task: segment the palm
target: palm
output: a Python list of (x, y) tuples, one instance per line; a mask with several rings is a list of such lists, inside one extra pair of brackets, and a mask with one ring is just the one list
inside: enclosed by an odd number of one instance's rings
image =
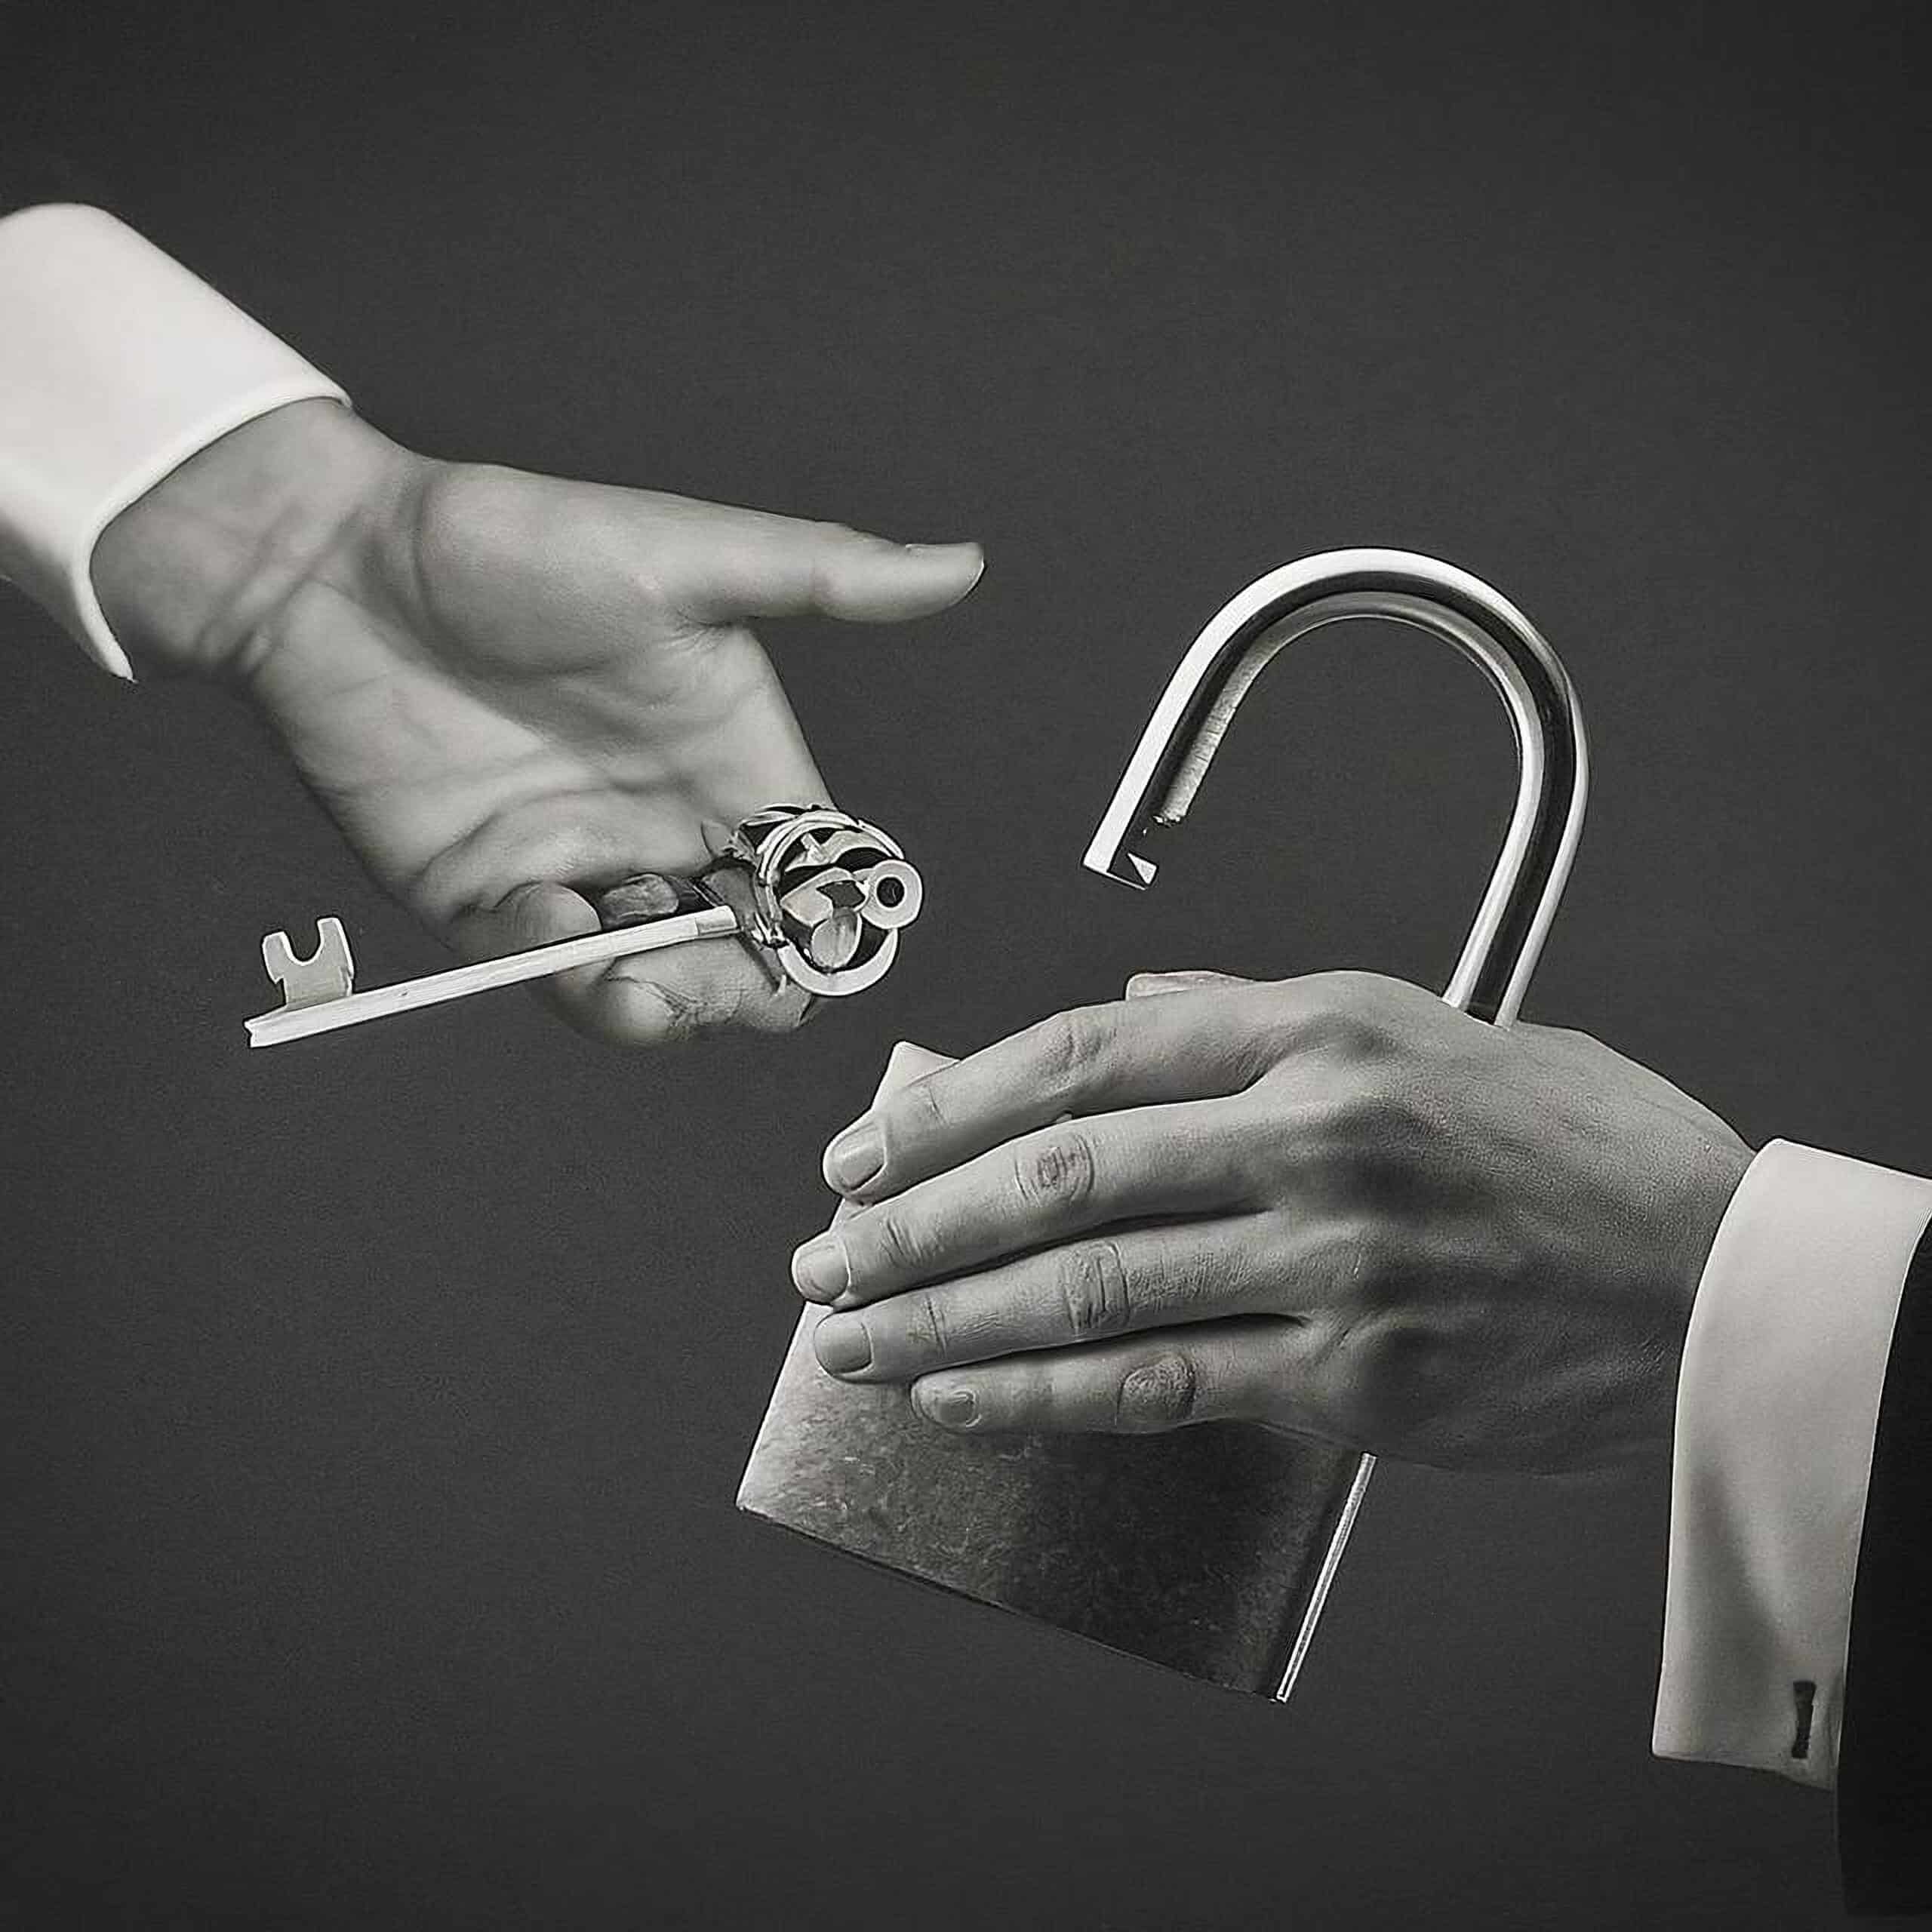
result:
[[(303, 587), (255, 687), (306, 779), (381, 881), (469, 955), (482, 957), (595, 929), (587, 891), (642, 870), (691, 871), (706, 855), (706, 829), (777, 801), (821, 800), (826, 792), (776, 675), (744, 617), (815, 609), (856, 617), (902, 617), (949, 604), (972, 580), (958, 554), (912, 552), (823, 527), (661, 497), (491, 469), (439, 467), (426, 481), (410, 528), (371, 543)], [(563, 975), (552, 989), (578, 1022), (609, 1037), (648, 1042), (723, 1023), (782, 1028), (802, 1016), (803, 995), (774, 985), (745, 948), (727, 940)]]

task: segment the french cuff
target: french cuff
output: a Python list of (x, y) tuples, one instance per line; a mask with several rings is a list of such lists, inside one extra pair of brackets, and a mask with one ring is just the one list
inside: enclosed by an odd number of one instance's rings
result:
[(1839, 1156), (1773, 1141), (1752, 1161), (1721, 1223), (1693, 1304), (1678, 1386), (1663, 1660), (1652, 1747), (1659, 1757), (1714, 1761), (1774, 1771), (1808, 1785), (1829, 1786), (1835, 1779), (1854, 1586), (1871, 1457), (1898, 1300), (1915, 1248), (1932, 1215), (1932, 1182)]
[(342, 389), (213, 289), (111, 215), (91, 207), (57, 204), (31, 207), (0, 220), (0, 571), (50, 611), (103, 667), (125, 678), (133, 672), (93, 590), (91, 561), (97, 540), (112, 519), (184, 461), (234, 429), (288, 403), (319, 398), (347, 402)]

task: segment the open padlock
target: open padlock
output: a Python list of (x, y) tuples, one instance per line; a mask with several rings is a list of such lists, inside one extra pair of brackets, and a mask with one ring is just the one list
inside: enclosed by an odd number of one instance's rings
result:
[[(1229, 1689), (1285, 1700), (1297, 1678), (1373, 1468), (1372, 1458), (1246, 1423), (1210, 1423), (1162, 1435), (975, 1438), (931, 1428), (894, 1387), (834, 1381), (817, 1364), (810, 1338), (824, 1310), (808, 1307), (801, 1318), (740, 1486), (740, 1507), (851, 1553)], [(1518, 753), (1518, 797), (1503, 845), (1444, 999), (1497, 1025), (1515, 1017), (1559, 901), (1580, 832), (1587, 789), (1586, 743), (1574, 691), (1557, 657), (1520, 611), (1467, 572), (1409, 552), (1362, 549), (1312, 556), (1264, 576), (1227, 604), (1196, 639), (1162, 694), (1085, 855), (1088, 868), (1138, 888), (1152, 881), (1155, 829), (1183, 820), (1241, 698), (1279, 651), (1316, 629), (1352, 618), (1393, 620), (1448, 642), (1484, 671), (1510, 712)], [(935, 1061), (903, 1048), (888, 1079), (915, 1075)]]

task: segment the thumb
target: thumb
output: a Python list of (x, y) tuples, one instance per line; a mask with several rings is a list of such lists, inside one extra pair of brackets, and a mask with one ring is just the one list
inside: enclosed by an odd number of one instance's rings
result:
[(857, 621), (890, 621), (931, 614), (951, 607), (974, 586), (983, 568), (983, 553), (976, 543), (904, 544), (832, 524), (794, 519), (759, 512), (691, 503), (670, 532), (657, 531), (659, 579), (669, 599), (695, 621), (713, 624), (755, 617), (819, 615)]
[(1201, 989), (1220, 986), (1237, 986), (1252, 983), (1238, 977), (1202, 968), (1164, 973), (1140, 973), (1131, 976), (1125, 986), (1125, 997), (1130, 1000), (1180, 992)]

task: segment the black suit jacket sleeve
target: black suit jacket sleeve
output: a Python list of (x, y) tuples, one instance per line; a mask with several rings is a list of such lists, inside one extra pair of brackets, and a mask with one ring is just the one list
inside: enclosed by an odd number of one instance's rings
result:
[(1845, 1903), (1854, 1913), (1932, 1912), (1932, 1229), (1918, 1245), (1902, 1292), (1882, 1393), (1856, 1575), (1838, 1771), (1838, 1832)]

